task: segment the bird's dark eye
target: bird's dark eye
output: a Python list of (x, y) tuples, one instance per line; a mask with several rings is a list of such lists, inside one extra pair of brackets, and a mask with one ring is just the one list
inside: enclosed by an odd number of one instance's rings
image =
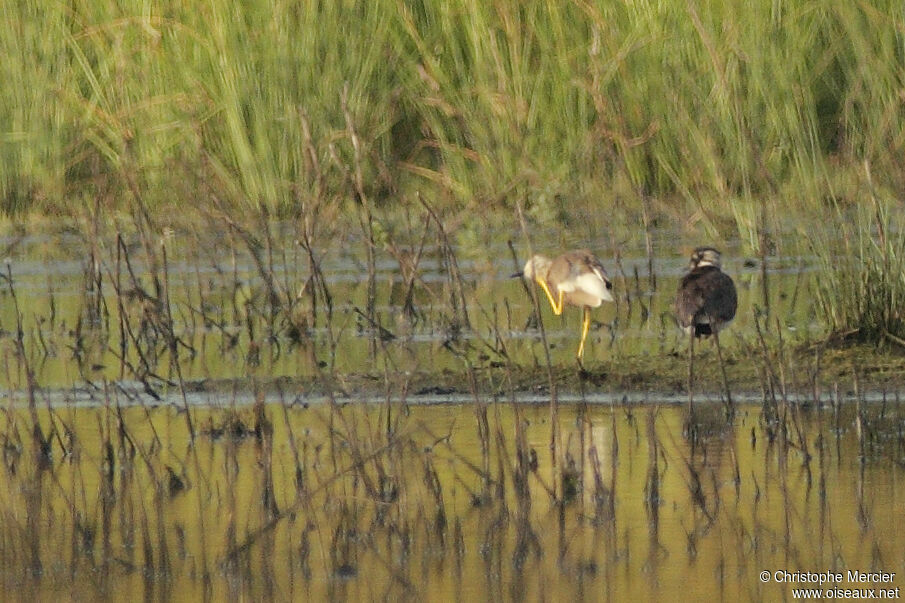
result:
[(613, 286), (612, 282), (608, 281), (605, 281), (605, 286), (607, 290), (611, 290), (613, 287)]

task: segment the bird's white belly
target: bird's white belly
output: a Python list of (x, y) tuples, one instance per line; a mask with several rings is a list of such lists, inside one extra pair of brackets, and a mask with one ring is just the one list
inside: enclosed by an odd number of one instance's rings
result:
[(587, 304), (592, 307), (596, 307), (600, 306), (602, 301), (614, 301), (611, 292), (607, 289), (604, 281), (594, 273), (583, 274), (575, 278), (559, 283), (558, 288), (564, 293), (582, 292), (596, 299), (596, 303)]

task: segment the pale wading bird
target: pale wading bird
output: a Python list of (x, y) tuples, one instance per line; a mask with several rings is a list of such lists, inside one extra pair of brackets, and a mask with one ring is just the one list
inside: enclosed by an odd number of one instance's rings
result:
[(599, 307), (603, 301), (614, 301), (611, 291), (612, 285), (600, 260), (588, 250), (583, 249), (565, 253), (553, 259), (540, 255), (535, 255), (527, 261), (522, 272), (515, 276), (522, 276), (535, 281), (541, 286), (555, 315), (561, 315), (565, 304), (583, 307), (583, 317), (581, 338), (577, 354), (577, 359), (580, 367), (586, 339), (590, 325), (590, 309)]
[(735, 316), (737, 308), (737, 294), (733, 280), (721, 270), (721, 253), (712, 247), (698, 247), (692, 253), (689, 266), (689, 272), (682, 278), (678, 287), (675, 309), (679, 324), (689, 336), (688, 385), (689, 407), (693, 406), (693, 380), (694, 344), (695, 338), (713, 336), (716, 347), (726, 393), (727, 403), (731, 409), (732, 402), (719, 342), (719, 331), (728, 326)]

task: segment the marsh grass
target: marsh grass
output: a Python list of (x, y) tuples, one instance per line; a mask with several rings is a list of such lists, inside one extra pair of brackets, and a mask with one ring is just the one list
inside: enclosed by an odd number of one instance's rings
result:
[[(79, 242), (70, 253), (87, 252), (80, 272), (63, 284), (37, 282), (9, 266), (5, 290), (13, 300), (25, 295), (20, 311), (6, 304), (3, 324), (15, 336), (0, 341), (30, 363), (18, 361), (9, 386), (28, 389), (28, 367), (52, 387), (86, 384), (94, 397), (106, 378), (125, 395), (159, 402), (175, 392), (185, 409), (190, 396), (208, 391), (251, 391), (253, 383), (241, 379), (259, 377), (266, 383), (290, 382), (322, 392), (359, 387), (372, 394), (404, 373), (420, 389), (472, 394), (471, 373), (482, 386), (505, 392), (501, 383), (488, 384), (489, 370), (511, 367), (517, 388), (534, 389), (544, 381), (536, 368), (546, 368), (546, 387), (555, 402), (557, 387), (566, 384), (574, 392), (577, 367), (565, 344), (574, 336), (572, 316), (536, 322), (539, 310), (531, 288), (500, 275), (510, 271), (456, 246), (435, 208), (425, 201), (419, 223), (404, 223), (379, 234), (384, 244), (374, 255), (380, 266), (375, 278), (375, 317), (367, 317), (367, 264), (360, 248), (367, 236), (362, 224), (309, 250), (295, 239), (297, 223), (268, 223), (267, 232), (227, 229), (225, 238), (205, 232), (164, 233), (156, 241), (131, 229), (110, 235), (104, 230)], [(580, 384), (600, 392), (611, 388), (635, 390), (648, 379), (672, 392), (675, 354), (685, 347), (668, 309), (672, 301), (671, 275), (660, 278), (665, 285), (653, 291), (639, 274), (639, 259), (623, 259), (619, 247), (615, 248), (617, 303), (599, 310), (591, 335), (592, 364), (578, 374)], [(730, 377), (741, 380), (746, 390), (757, 383), (747, 341), (758, 283), (756, 271), (733, 266), (742, 298), (739, 320), (725, 343)], [(814, 333), (803, 290), (813, 285), (806, 272), (792, 279), (777, 275), (771, 288), (775, 310), (798, 334), (789, 331), (790, 345), (809, 344)], [(754, 357), (765, 357), (778, 341), (756, 343)], [(526, 222), (521, 238), (526, 245), (539, 237)]]
[[(66, 7), (19, 3), (0, 26), (0, 73), (7, 84), (0, 93), (0, 208), (17, 217), (39, 214), (74, 219), (98, 258), (105, 228), (138, 234), (154, 280), (142, 288), (163, 304), (160, 234), (168, 230), (219, 231), (247, 250), (265, 287), (268, 338), (287, 328), (298, 340), (335, 302), (320, 267), (330, 240), (350, 235), (363, 238), (368, 286), (361, 312), (373, 329), (385, 328), (375, 311), (375, 268), (384, 251), (418, 248), (394, 235), (399, 224), (424, 222), (424, 235), (437, 234), (479, 256), (487, 224), (513, 224), (517, 204), (530, 224), (570, 233), (607, 233), (616, 249), (643, 226), (649, 259), (651, 226), (667, 222), (698, 238), (740, 241), (742, 249), (761, 256), (763, 307), (771, 310), (766, 264), (792, 222), (822, 217), (829, 207), (865, 206), (863, 164), (871, 165), (870, 195), (885, 200), (903, 196), (902, 11), (892, 2), (828, 5), (812, 0), (776, 4), (736, 2), (701, 8), (677, 2), (631, 4), (505, 2), (483, 7), (459, 0), (426, 3), (380, 0), (363, 7), (350, 2), (242, 6), (216, 1), (196, 10), (171, 3), (108, 6), (85, 0)], [(845, 277), (822, 288), (822, 313), (831, 329), (861, 328), (866, 338), (903, 336), (893, 312), (876, 307), (843, 311)], [(307, 281), (300, 290), (275, 277), (273, 265), (289, 258), (280, 231), (287, 222), (307, 261)], [(826, 265), (835, 265), (834, 252), (841, 244), (866, 261), (868, 249), (855, 230), (812, 246)], [(895, 256), (865, 267), (893, 285)], [(405, 309), (412, 316), (416, 263), (408, 272)], [(459, 299), (450, 326), (468, 325), (467, 306)], [(443, 259), (455, 277), (455, 256)]]
[(413, 206), (413, 191), (423, 191), (441, 215), (509, 209), (521, 198), (531, 219), (554, 224), (579, 211), (617, 208), (627, 223), (653, 210), (702, 227), (710, 235), (735, 231), (754, 249), (763, 226), (776, 226), (790, 208), (812, 216), (827, 198), (842, 198), (863, 160), (873, 164), (880, 189), (902, 192), (902, 107), (902, 13), (894, 2), (828, 5), (810, 0), (782, 4), (733, 2), (698, 9), (680, 2), (629, 4), (505, 2), (483, 7), (459, 0), (425, 3), (382, 0), (362, 6), (349, 2), (235, 6), (217, 1), (198, 8), (171, 3), (110, 5), (84, 0), (65, 7), (18, 3), (2, 23), (2, 130), (0, 196), (5, 212), (149, 213), (165, 220), (173, 207), (200, 207), (201, 216), (225, 214), (250, 229), (264, 208), (274, 217), (302, 217), (309, 242), (317, 222), (356, 201), (377, 220), (380, 207)]
[(905, 293), (905, 223), (902, 219), (899, 204), (873, 196), (871, 203), (852, 207), (836, 207), (832, 210), (839, 227), (834, 233), (813, 233), (808, 238), (820, 262), (820, 274), (815, 283), (816, 306), (824, 323), (829, 327), (831, 339), (888, 344), (897, 348), (905, 347), (905, 316), (902, 312)]
[[(900, 396), (869, 402), (858, 363), (841, 376), (823, 371), (822, 346), (800, 355), (784, 331), (786, 284), (766, 281), (766, 258), (780, 238), (788, 212), (812, 215), (830, 205), (843, 221), (837, 231), (808, 232), (822, 268), (812, 291), (829, 326), (873, 340), (905, 341), (898, 313), (903, 243), (893, 200), (902, 192), (901, 11), (895, 4), (731, 3), (702, 8), (677, 3), (575, 4), (343, 2), (236, 6), (215, 0), (199, 8), (107, 6), (85, 0), (64, 6), (18, 3), (0, 26), (2, 132), (0, 202), (6, 212), (66, 213), (78, 220), (82, 263), (76, 302), (58, 308), (56, 284), (25, 302), (11, 264), (5, 272), (3, 373), (9, 392), (0, 424), (0, 583), (44, 599), (62, 592), (139, 593), (148, 598), (449, 598), (620, 598), (646, 587), (654, 599), (690, 586), (688, 568), (703, 568), (696, 586), (714, 598), (734, 591), (769, 599), (787, 595), (757, 582), (754, 572), (808, 555), (828, 569), (841, 558), (868, 567), (896, 557), (901, 538), (892, 533), (905, 444)], [(746, 274), (743, 289), (762, 285), (764, 310), (728, 353), (734, 370), (757, 371), (763, 397), (728, 420), (716, 403), (686, 417), (678, 409), (558, 404), (557, 384), (579, 380), (578, 391), (619, 389), (603, 365), (582, 376), (556, 359), (541, 322), (541, 346), (515, 337), (541, 308), (482, 291), (462, 260), (487, 265), (494, 291), (502, 287), (480, 242), (493, 235), (487, 224), (512, 223), (515, 209), (527, 248), (533, 228), (564, 225), (590, 238), (598, 215), (617, 223), (606, 237), (620, 276), (616, 315), (592, 336), (613, 362), (634, 363), (619, 327), (642, 329), (669, 367), (678, 335), (655, 303), (668, 287), (624, 264), (625, 241), (642, 223), (647, 264), (653, 267), (651, 233), (664, 220), (719, 238), (733, 232), (762, 262), (761, 282)], [(453, 392), (470, 395), (469, 405), (410, 406), (419, 351), (430, 347), (433, 373), (437, 357), (455, 365)], [(41, 387), (41, 366), (58, 354), (77, 365), (65, 377), (92, 406), (85, 409)], [(324, 262), (344, 253), (351, 258), (352, 287), (331, 279)], [(355, 377), (378, 382), (381, 404), (357, 403)], [(543, 383), (544, 366), (549, 407), (523, 405), (519, 396)], [(281, 358), (306, 379), (297, 384), (273, 374)], [(218, 394), (205, 388), (220, 379), (213, 358), (222, 358), (230, 379)], [(378, 266), (389, 256), (400, 266), (384, 284)], [(190, 404), (198, 392), (226, 408)], [(427, 333), (433, 343), (416, 349), (411, 337)], [(678, 583), (670, 559), (683, 565)]]

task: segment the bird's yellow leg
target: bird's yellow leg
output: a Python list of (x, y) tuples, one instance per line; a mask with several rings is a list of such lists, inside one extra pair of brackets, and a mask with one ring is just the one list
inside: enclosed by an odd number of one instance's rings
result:
[(580, 363), (583, 355), (585, 343), (586, 338), (589, 331), (590, 321), (590, 308), (586, 306), (582, 309), (584, 310), (584, 314), (582, 326), (582, 330), (580, 343), (577, 355), (578, 359)]
[(538, 284), (542, 287), (547, 297), (553, 311), (555, 315), (559, 315), (562, 313), (563, 305), (563, 292), (559, 290), (558, 303), (554, 301), (554, 297), (547, 284), (544, 280), (537, 279)]

